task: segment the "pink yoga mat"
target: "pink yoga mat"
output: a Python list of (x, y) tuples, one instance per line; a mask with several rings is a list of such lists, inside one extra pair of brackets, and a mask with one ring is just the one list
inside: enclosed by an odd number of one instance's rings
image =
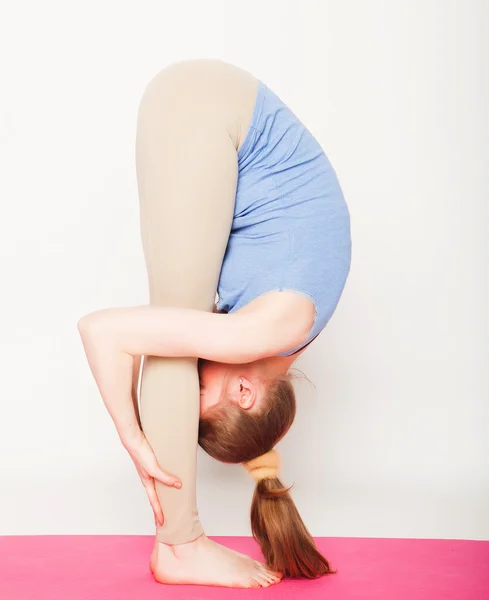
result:
[[(274, 600), (489, 600), (489, 542), (451, 540), (376, 539), (348, 538), (316, 538), (317, 544), (337, 570), (337, 574), (312, 581), (285, 580), (271, 588), (246, 590), (195, 586), (169, 586), (156, 583), (149, 569), (149, 557), (153, 543), (153, 536), (0, 536), (0, 600), (188, 600), (265, 598)], [(259, 550), (253, 539), (242, 537), (212, 538), (218, 541), (260, 559)]]

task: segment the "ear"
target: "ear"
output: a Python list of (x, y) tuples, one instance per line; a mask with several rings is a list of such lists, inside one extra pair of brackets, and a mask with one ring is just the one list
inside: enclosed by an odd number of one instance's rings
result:
[(239, 377), (239, 385), (238, 398), (237, 402), (242, 409), (247, 410), (251, 409), (254, 405), (256, 400), (257, 395), (257, 391), (255, 387), (249, 380), (244, 377)]

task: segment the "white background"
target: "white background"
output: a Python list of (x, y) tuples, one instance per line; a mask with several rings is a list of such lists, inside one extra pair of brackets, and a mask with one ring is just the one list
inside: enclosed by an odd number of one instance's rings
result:
[[(121, 445), (90, 374), (76, 328), (79, 316), (100, 308), (149, 302), (139, 229), (134, 147), (137, 108), (144, 86), (157, 71), (174, 61), (196, 57), (221, 58), (250, 70), (276, 92), (315, 134), (336, 170), (352, 215), (353, 260), (350, 276), (336, 313), (321, 336), (296, 363), (317, 387), (297, 382), (299, 411), (296, 423), (282, 444), (285, 483), (295, 483), (293, 494), (308, 527), (317, 536), (427, 537), (489, 539), (489, 431), (487, 250), (489, 6), (484, 0), (310, 1), (144, 1), (24, 2), (3, 2), (0, 23), (0, 199), (1, 312), (0, 317), (0, 534), (152, 534), (153, 516), (133, 465)], [(206, 532), (211, 535), (248, 535), (252, 483), (240, 467), (217, 464), (199, 451), (199, 505)]]

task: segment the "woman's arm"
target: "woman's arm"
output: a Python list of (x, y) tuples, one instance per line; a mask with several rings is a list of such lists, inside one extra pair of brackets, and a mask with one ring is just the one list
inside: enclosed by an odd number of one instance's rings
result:
[(136, 356), (148, 355), (176, 357), (198, 357), (219, 362), (236, 363), (246, 363), (270, 356), (299, 344), (306, 338), (308, 330), (304, 322), (299, 328), (298, 321), (289, 309), (272, 313), (265, 310), (242, 314), (221, 314), (193, 309), (145, 305), (133, 307), (105, 309), (88, 314), (79, 320), (78, 327), (90, 367), (106, 406), (115, 424), (122, 442), (127, 447), (136, 436), (140, 435), (140, 427), (133, 402), (134, 362)]
[(198, 357), (219, 362), (234, 363), (247, 363), (276, 354), (302, 342), (306, 337), (311, 325), (308, 320), (300, 322), (294, 305), (280, 310), (263, 309), (245, 313), (238, 312), (230, 314), (210, 312), (187, 308), (144, 305), (142, 306), (104, 309), (88, 314), (79, 320), (78, 327), (82, 336), (89, 341), (97, 338), (100, 343), (117, 347), (120, 352), (135, 356), (147, 355), (177, 357)]
[(128, 449), (132, 447), (141, 435), (141, 429), (137, 401), (137, 397), (134, 393), (137, 389), (133, 379), (136, 370), (135, 357), (129, 354), (120, 352), (109, 337), (103, 335), (100, 329), (95, 326), (95, 322), (84, 317), (78, 323), (78, 328), (90, 368), (100, 392), (105, 405), (115, 425), (122, 444)]
[[(173, 356), (192, 355), (201, 349), (203, 355), (218, 357), (215, 352), (226, 346), (229, 334), (222, 326), (225, 315), (221, 315), (188, 309), (147, 306), (140, 306), (131, 308), (115, 308), (96, 311), (81, 318), (78, 323), (78, 328), (90, 368), (107, 409), (115, 425), (122, 443), (128, 449), (137, 441), (142, 429), (138, 410), (137, 393), (141, 355), (148, 354), (163, 356)], [(239, 340), (239, 329), (231, 329)], [(213, 321), (209, 323), (207, 317), (212, 317)], [(206, 348), (210, 349), (210, 354), (206, 353)], [(244, 359), (246, 355), (239, 354)]]
[(113, 420), (122, 443), (129, 453), (135, 465), (144, 487), (158, 523), (163, 524), (163, 514), (155, 488), (155, 478), (168, 486), (181, 487), (181, 481), (176, 477), (162, 470), (142, 430), (138, 404), (138, 387), (141, 356), (133, 356), (125, 352), (121, 352), (110, 336), (105, 336), (98, 320), (84, 317), (77, 324), (91, 370), (108, 411)]

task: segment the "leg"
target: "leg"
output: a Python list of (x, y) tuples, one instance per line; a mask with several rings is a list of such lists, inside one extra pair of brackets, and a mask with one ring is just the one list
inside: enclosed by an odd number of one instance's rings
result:
[[(209, 89), (209, 78), (200, 76), (188, 83), (179, 70), (170, 70), (159, 74), (148, 86), (142, 99), (138, 117), (136, 156), (141, 213), (141, 231), (149, 279), (151, 303), (212, 310), (222, 262), (232, 222), (237, 178), (237, 160), (236, 147), (227, 127), (229, 110), (219, 110), (219, 95)], [(230, 559), (230, 551), (212, 549), (210, 539), (202, 554), (193, 555), (190, 581), (184, 566), (175, 559), (175, 551), (168, 553), (167, 545), (188, 546), (203, 534), (196, 505), (196, 466), (199, 408), (197, 358), (166, 358), (149, 356), (145, 358), (141, 384), (141, 418), (144, 431), (162, 466), (180, 477), (183, 483), (180, 490), (156, 484), (165, 517), (165, 524), (157, 529), (157, 546), (165, 555), (165, 565), (171, 564), (159, 579), (166, 582), (201, 583), (247, 587), (261, 577), (254, 562), (244, 557)]]
[[(222, 124), (209, 122), (209, 116), (189, 107), (182, 107), (179, 99), (174, 97), (175, 82), (163, 72), (148, 87), (139, 107), (136, 155), (141, 214), (141, 231), (149, 279), (150, 301), (154, 304), (212, 310), (221, 266), (232, 222), (237, 175), (236, 152)], [(145, 358), (141, 384), (141, 418), (145, 434), (164, 467), (182, 478), (182, 488), (178, 490), (157, 483), (157, 490), (165, 516), (165, 524), (157, 529), (157, 540), (169, 544), (181, 544), (193, 541), (203, 533), (196, 505), (196, 465), (199, 407), (197, 358), (166, 358), (149, 356)]]

